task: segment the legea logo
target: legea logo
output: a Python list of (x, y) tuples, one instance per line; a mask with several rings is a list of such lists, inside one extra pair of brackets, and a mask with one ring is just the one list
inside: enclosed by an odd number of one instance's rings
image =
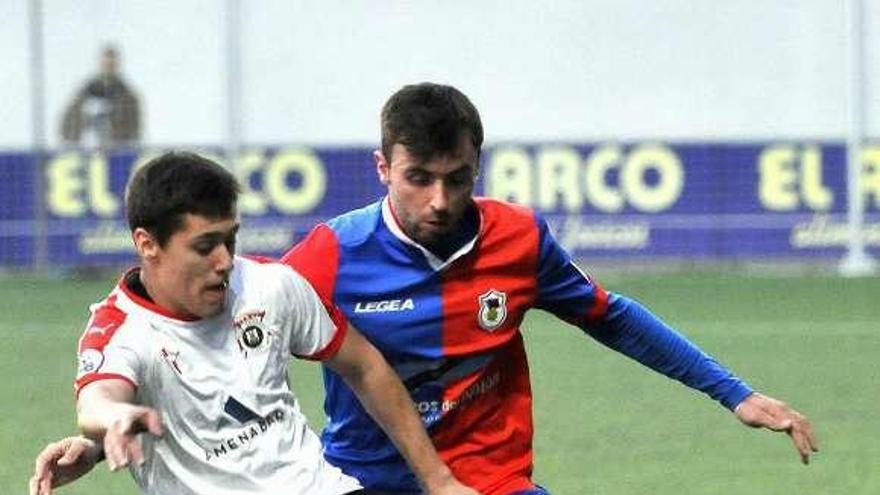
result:
[(393, 312), (413, 310), (414, 308), (414, 304), (413, 299), (408, 298), (406, 299), (396, 299), (379, 301), (359, 302), (356, 303), (354, 311), (356, 313), (376, 313)]

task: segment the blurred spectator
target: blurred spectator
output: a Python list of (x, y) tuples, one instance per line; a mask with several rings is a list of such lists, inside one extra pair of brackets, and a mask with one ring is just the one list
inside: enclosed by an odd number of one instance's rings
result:
[(138, 98), (121, 77), (119, 70), (119, 52), (115, 46), (107, 45), (102, 49), (99, 73), (88, 80), (75, 96), (64, 112), (61, 133), (64, 144), (103, 149), (135, 145), (139, 143), (141, 132), (140, 111)]

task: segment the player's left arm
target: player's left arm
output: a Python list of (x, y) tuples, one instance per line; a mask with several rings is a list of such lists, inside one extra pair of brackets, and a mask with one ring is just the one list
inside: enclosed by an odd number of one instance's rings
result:
[(580, 271), (566, 251), (556, 243), (543, 220), (537, 217), (540, 234), (540, 256), (537, 275), (538, 295), (536, 305), (581, 328), (602, 344), (692, 388), (702, 391), (736, 414), (737, 418), (745, 424), (756, 427), (764, 427), (774, 431), (785, 431), (790, 435), (804, 463), (808, 462), (810, 453), (818, 451), (816, 439), (808, 419), (781, 401), (756, 393), (745, 382), (692, 342), (637, 302), (624, 296), (607, 292), (594, 280)]
[(818, 452), (818, 444), (810, 422), (806, 417), (783, 402), (756, 392), (731, 371), (636, 301), (615, 294), (606, 314), (601, 320), (587, 324), (585, 330), (603, 344), (651, 368), (692, 388), (702, 391), (732, 411), (741, 422), (749, 426), (766, 428), (773, 431), (786, 432), (791, 438), (804, 464), (808, 464), (811, 453)]
[(349, 326), (339, 349), (333, 356), (323, 362), (326, 366), (341, 376), (358, 397), (365, 409), (389, 436), (421, 482), (426, 492), (431, 495), (477, 495), (476, 491), (466, 487), (459, 482), (440, 458), (427, 434), (410, 397), (397, 375), (374, 346), (356, 330)]

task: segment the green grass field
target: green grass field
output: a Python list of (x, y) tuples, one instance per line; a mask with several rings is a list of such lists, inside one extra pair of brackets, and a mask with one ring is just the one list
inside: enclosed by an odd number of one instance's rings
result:
[[(609, 275), (602, 280), (608, 288), (639, 299), (765, 393), (784, 399), (813, 419), (822, 449), (808, 468), (801, 465), (786, 436), (742, 427), (730, 413), (706, 398), (645, 369), (583, 337), (580, 332), (542, 313), (532, 313), (525, 325), (536, 400), (536, 479), (558, 495), (595, 494), (786, 494), (877, 495), (880, 488), (880, 278), (848, 280), (818, 275), (796, 276), (763, 276), (706, 271), (692, 273)], [(72, 383), (76, 342), (87, 315), (87, 304), (102, 296), (115, 280), (44, 280), (8, 276), (0, 281), (0, 328), (5, 350), (0, 366), (2, 374), (0, 429), (0, 494), (24, 493), (35, 455), (46, 442), (74, 431)], [(109, 473), (103, 465), (85, 479), (57, 491), (62, 494), (136, 494), (127, 473)], [(320, 385), (317, 365), (296, 362), (292, 370), (295, 387), (313, 424), (320, 426)]]

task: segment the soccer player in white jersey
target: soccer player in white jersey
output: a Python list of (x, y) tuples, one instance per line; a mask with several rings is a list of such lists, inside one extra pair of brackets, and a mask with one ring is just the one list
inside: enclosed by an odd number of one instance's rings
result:
[[(438, 457), (402, 384), (375, 348), (319, 297), (307, 282), (288, 266), (235, 257), (237, 183), (231, 174), (212, 161), (192, 153), (166, 153), (138, 170), (129, 183), (126, 199), (127, 214), (140, 265), (128, 271), (105, 299), (95, 305), (79, 346), (79, 369), (76, 381), (78, 422), (84, 434), (101, 444), (111, 470), (128, 466), (137, 485), (147, 494), (235, 494), (336, 495), (371, 492), (324, 460), (319, 439), (309, 428), (288, 382), (288, 362), (291, 355), (320, 361), (347, 379), (362, 403), (396, 443), (418, 474), (427, 494), (476, 495), (474, 491), (459, 483)], [(48, 493), (53, 485), (50, 470), (45, 478), (32, 481), (31, 492)]]

